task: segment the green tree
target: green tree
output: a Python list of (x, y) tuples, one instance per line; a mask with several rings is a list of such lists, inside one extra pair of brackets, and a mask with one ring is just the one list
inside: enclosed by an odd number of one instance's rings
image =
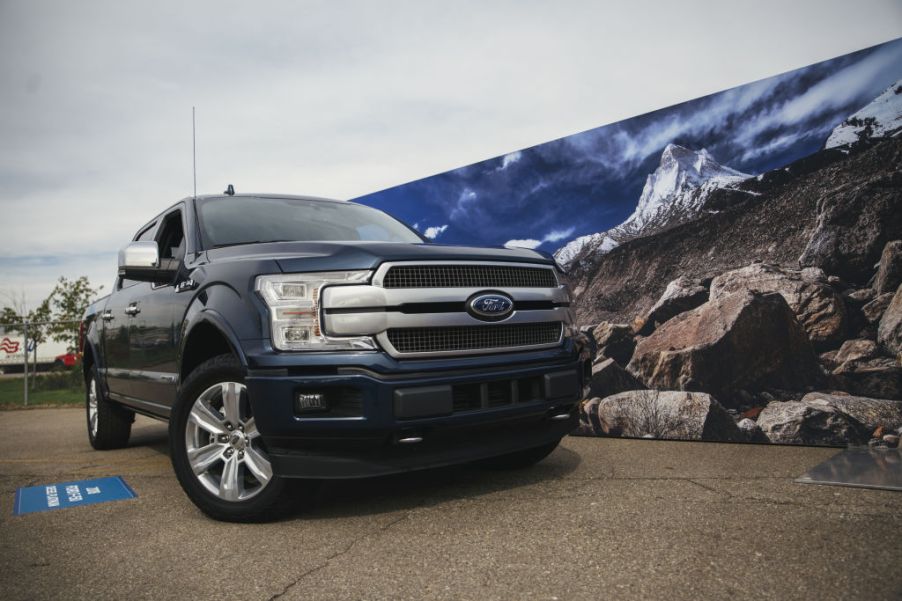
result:
[(5, 294), (8, 304), (0, 310), (0, 324), (10, 324), (5, 326), (6, 331), (20, 334), (24, 333), (24, 322), (28, 320), (28, 341), (35, 345), (42, 344), (49, 339), (65, 343), (69, 351), (74, 351), (78, 343), (79, 324), (86, 309), (103, 287), (93, 288), (85, 275), (73, 280), (60, 277), (51, 293), (34, 309), (28, 312), (23, 298)]
[(35, 309), (28, 311), (24, 301), (24, 296), (5, 294), (8, 304), (0, 310), (0, 324), (6, 324), (3, 329), (7, 332), (19, 334), (24, 334), (24, 322), (28, 320), (28, 341), (25, 341), (26, 349), (30, 340), (36, 347), (47, 341), (49, 332), (47, 322), (51, 320), (50, 297), (41, 302)]
[(53, 324), (48, 328), (49, 337), (58, 342), (64, 342), (69, 350), (74, 351), (78, 346), (79, 324), (87, 308), (96, 297), (104, 286), (92, 287), (87, 277), (83, 276), (76, 279), (70, 280), (61, 276), (47, 300), (52, 317)]

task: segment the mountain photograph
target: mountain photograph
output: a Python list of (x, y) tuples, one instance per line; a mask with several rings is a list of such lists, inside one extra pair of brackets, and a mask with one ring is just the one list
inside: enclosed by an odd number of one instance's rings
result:
[(473, 244), (531, 248), (553, 256), (564, 271), (572, 291), (572, 308), (584, 334), (597, 349), (589, 394), (582, 403), (580, 435), (792, 444), (898, 446), (902, 428), (902, 39), (355, 199), (395, 214), (438, 244)]

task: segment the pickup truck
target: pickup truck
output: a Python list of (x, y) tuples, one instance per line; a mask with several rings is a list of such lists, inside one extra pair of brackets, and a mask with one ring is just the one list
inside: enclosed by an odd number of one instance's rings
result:
[(111, 294), (89, 306), (82, 325), (88, 437), (96, 450), (126, 446), (135, 413), (169, 421), (170, 458), (176, 475), (187, 496), (208, 516), (229, 522), (269, 519), (292, 500), (283, 491), (287, 482), (366, 477), (471, 462), (498, 469), (528, 466), (542, 460), (577, 423), (577, 410), (591, 366), (589, 344), (574, 326), (569, 294), (553, 258), (531, 250), (438, 245), (381, 211), (357, 203), (296, 196), (225, 194), (184, 198), (143, 225), (119, 255), (118, 277)]

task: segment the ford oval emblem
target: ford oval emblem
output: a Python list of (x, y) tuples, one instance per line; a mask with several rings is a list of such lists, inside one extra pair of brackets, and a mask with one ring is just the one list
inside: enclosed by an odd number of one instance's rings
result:
[(486, 321), (499, 321), (505, 319), (512, 313), (514, 305), (513, 299), (505, 294), (496, 292), (489, 292), (485, 293), (479, 293), (470, 299), (467, 304), (467, 310), (475, 318)]

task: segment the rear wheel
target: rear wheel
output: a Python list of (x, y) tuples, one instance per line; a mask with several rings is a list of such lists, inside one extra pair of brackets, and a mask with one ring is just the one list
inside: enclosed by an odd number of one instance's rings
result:
[(211, 517), (226, 521), (261, 521), (278, 515), (275, 506), (283, 495), (284, 480), (273, 474), (271, 465), (251, 411), (242, 369), (236, 359), (230, 355), (222, 355), (206, 361), (195, 369), (186, 380), (170, 421), (170, 443), (172, 463), (182, 488), (199, 509)]
[(129, 440), (131, 428), (134, 418), (134, 412), (112, 402), (103, 395), (102, 388), (99, 382), (95, 367), (91, 366), (86, 377), (86, 412), (89, 440), (93, 448), (100, 450), (115, 449), (125, 447)]
[(510, 470), (527, 468), (543, 460), (556, 449), (560, 440), (544, 445), (512, 453), (480, 460), (477, 464), (480, 467), (493, 470)]

